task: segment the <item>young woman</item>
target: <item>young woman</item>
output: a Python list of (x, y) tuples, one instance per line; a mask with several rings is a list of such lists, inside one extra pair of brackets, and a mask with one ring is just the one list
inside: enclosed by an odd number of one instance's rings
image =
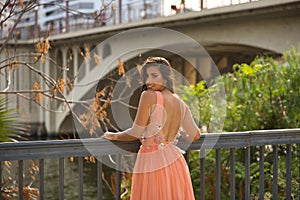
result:
[(187, 200), (194, 199), (194, 195), (189, 170), (187, 164), (180, 151), (176, 146), (176, 139), (178, 135), (191, 142), (196, 141), (200, 136), (200, 131), (193, 119), (190, 111), (186, 104), (174, 93), (173, 82), (173, 74), (170, 64), (165, 58), (159, 57), (150, 57), (143, 63), (141, 73), (145, 91), (142, 92), (136, 116), (132, 127), (122, 132), (115, 133), (109, 132), (104, 133), (103, 138), (111, 140), (129, 141), (139, 139), (142, 144), (139, 150), (135, 164), (132, 177), (131, 200), (157, 200), (182, 199)]

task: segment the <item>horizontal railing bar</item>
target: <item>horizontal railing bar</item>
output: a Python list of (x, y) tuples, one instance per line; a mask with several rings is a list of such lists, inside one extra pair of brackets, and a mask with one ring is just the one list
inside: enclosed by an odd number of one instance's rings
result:
[(214, 133), (202, 134), (199, 140), (191, 144), (191, 145), (187, 143), (182, 141), (179, 142), (179, 145), (186, 147), (189, 145), (190, 150), (204, 149), (219, 148), (237, 148), (255, 146), (273, 145), (284, 144), (293, 144), (300, 143), (300, 129), (276, 129), (274, 130), (264, 130), (244, 132), (233, 132), (217, 133), (219, 134)]
[(262, 131), (250, 132), (251, 136), (251, 146), (256, 146), (271, 145), (288, 144), (292, 144), (299, 143), (300, 141), (300, 129), (294, 129), (296, 130), (290, 129), (286, 129), (288, 130), (281, 129), (283, 130), (274, 130)]
[[(19, 160), (42, 159), (62, 157), (82, 157), (92, 155), (99, 155), (118, 154), (128, 154), (131, 152), (136, 152), (140, 145), (140, 141), (124, 142), (113, 142), (103, 139), (80, 139), (58, 140), (36, 141), (28, 141), (14, 142), (0, 143), (0, 161)], [(120, 148), (116, 148), (117, 145)]]
[[(80, 139), (58, 140), (36, 141), (28, 141), (14, 142), (0, 143), (0, 161), (18, 160), (41, 159), (64, 157), (71, 157), (69, 156), (79, 157), (91, 155), (99, 155), (128, 154), (132, 152), (135, 152), (139, 149), (140, 143), (139, 141), (123, 142), (113, 142), (99, 138), (92, 138), (90, 139)], [(300, 143), (300, 129), (279, 129), (275, 130), (269, 130), (245, 132), (215, 133), (202, 134), (199, 140), (191, 144), (181, 140), (177, 145), (184, 147), (184, 149), (193, 150), (219, 148), (233, 148), (268, 145), (291, 144)]]

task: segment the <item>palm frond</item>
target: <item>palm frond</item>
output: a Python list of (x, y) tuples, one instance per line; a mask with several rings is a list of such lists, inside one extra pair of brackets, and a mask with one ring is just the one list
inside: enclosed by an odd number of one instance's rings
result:
[(4, 98), (0, 97), (0, 142), (9, 142), (16, 141), (17, 138), (22, 138), (21, 134), (22, 135), (26, 133), (28, 129), (24, 124), (17, 121), (18, 117), (16, 109), (8, 109), (6, 100)]

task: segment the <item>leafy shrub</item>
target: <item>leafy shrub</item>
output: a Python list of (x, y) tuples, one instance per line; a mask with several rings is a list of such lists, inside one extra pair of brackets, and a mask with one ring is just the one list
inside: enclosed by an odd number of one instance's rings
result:
[[(258, 56), (249, 64), (237, 64), (233, 66), (232, 73), (224, 74), (215, 80), (215, 84), (224, 84), (226, 95), (226, 117), (223, 128), (223, 132), (246, 131), (268, 129), (298, 128), (300, 124), (300, 53), (294, 48), (283, 54), (282, 58), (277, 60), (270, 57), (262, 56)], [(190, 87), (183, 87), (180, 95), (186, 103), (190, 106), (195, 117), (199, 121), (202, 132), (213, 132), (210, 128), (212, 121), (212, 106), (215, 102), (211, 95), (217, 87), (206, 88), (206, 82), (202, 81), (197, 84)], [(251, 147), (251, 164), (250, 168), (251, 178), (251, 198), (257, 198), (259, 178), (259, 164), (257, 160), (258, 147)], [(244, 171), (244, 151), (239, 148), (236, 152), (236, 186), (237, 196), (243, 197)], [(271, 167), (273, 160), (273, 147), (268, 145), (265, 149), (265, 195), (272, 193), (272, 176), (273, 170)], [(215, 180), (215, 155), (211, 153), (206, 156), (206, 198), (211, 199), (214, 194), (214, 190), (210, 191), (213, 184), (210, 180)], [(229, 199), (229, 184), (225, 184), (228, 178), (229, 154), (229, 150), (223, 148), (221, 151), (222, 164), (221, 168), (222, 172), (222, 199)], [(199, 161), (199, 151), (192, 151), (190, 159), (191, 173), (196, 196), (200, 193), (199, 182), (200, 184), (199, 175), (200, 170)], [(279, 145), (278, 162), (279, 167), (278, 188), (285, 189), (285, 175), (286, 145)], [(298, 169), (299, 157), (297, 153), (299, 150), (299, 145), (292, 145), (292, 169)], [(292, 195), (296, 196), (299, 185), (298, 178), (293, 178), (292, 182), (293, 184)], [(293, 177), (299, 177), (299, 170), (295, 170), (291, 173)], [(279, 196), (283, 198), (286, 193), (279, 191)], [(200, 107), (194, 105), (197, 101)]]

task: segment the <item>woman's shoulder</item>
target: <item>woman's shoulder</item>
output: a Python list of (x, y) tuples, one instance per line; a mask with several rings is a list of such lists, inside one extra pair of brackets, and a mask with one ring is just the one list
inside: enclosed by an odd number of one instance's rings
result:
[(150, 90), (146, 90), (142, 92), (141, 97), (148, 97), (149, 98), (157, 96), (156, 95), (154, 91)]
[(182, 97), (181, 99), (179, 95), (174, 93), (173, 96), (177, 99), (179, 100), (177, 101), (181, 102), (179, 103), (185, 105), (185, 103), (182, 99)]
[(182, 98), (177, 94), (174, 93), (173, 95), (179, 102), (180, 107), (183, 111), (187, 110), (185, 109), (189, 107), (187, 105)]
[(150, 90), (145, 90), (147, 91), (143, 91), (141, 95), (141, 102), (148, 103), (155, 103), (156, 101), (156, 94), (155, 92)]

